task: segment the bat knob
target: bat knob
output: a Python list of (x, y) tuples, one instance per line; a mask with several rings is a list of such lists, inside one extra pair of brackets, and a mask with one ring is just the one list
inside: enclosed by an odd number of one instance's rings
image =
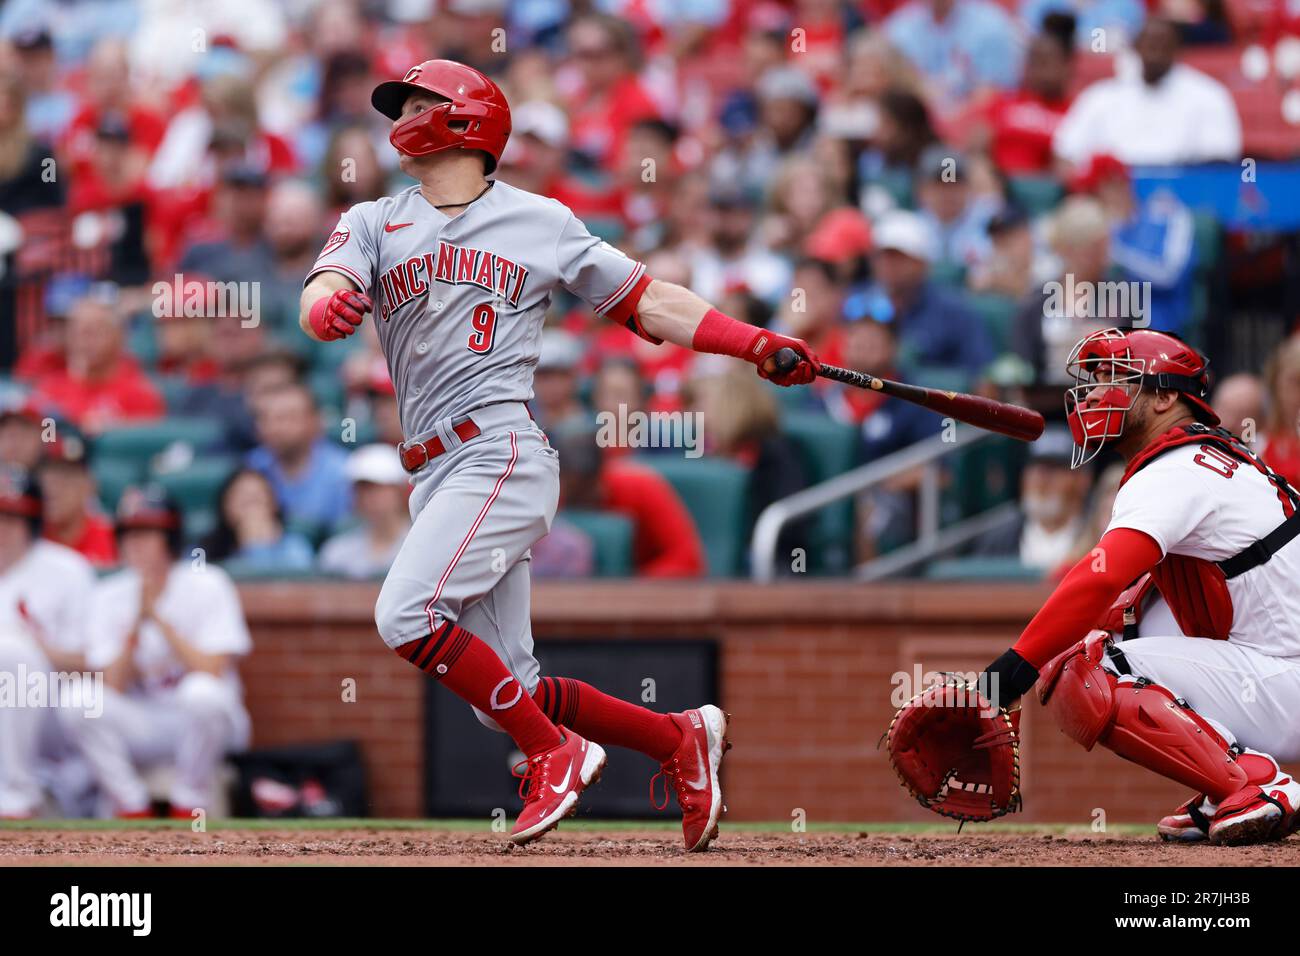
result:
[(800, 360), (799, 354), (789, 347), (785, 347), (777, 351), (773, 356), (773, 362), (775, 367), (775, 371), (779, 374), (784, 374), (793, 370)]

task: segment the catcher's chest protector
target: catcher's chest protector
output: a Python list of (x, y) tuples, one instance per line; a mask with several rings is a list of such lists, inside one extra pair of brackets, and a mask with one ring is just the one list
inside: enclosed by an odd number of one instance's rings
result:
[(1188, 444), (1207, 445), (1257, 469), (1275, 486), (1287, 519), (1273, 531), (1238, 554), (1218, 562), (1177, 554), (1167, 554), (1151, 573), (1156, 586), (1167, 603), (1185, 635), (1227, 640), (1233, 620), (1233, 607), (1226, 581), (1266, 562), (1282, 547), (1300, 533), (1300, 494), (1227, 430), (1195, 423), (1176, 427), (1158, 438), (1131, 461), (1121, 480), (1121, 486), (1139, 470), (1164, 453)]

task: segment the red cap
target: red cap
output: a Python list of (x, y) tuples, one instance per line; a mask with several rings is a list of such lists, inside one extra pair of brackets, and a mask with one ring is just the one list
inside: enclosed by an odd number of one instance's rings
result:
[(845, 207), (830, 211), (823, 217), (805, 241), (804, 249), (805, 255), (828, 262), (837, 263), (868, 253), (872, 247), (872, 234), (870, 221), (857, 209)]
[(1101, 153), (1093, 155), (1084, 164), (1077, 168), (1070, 178), (1068, 185), (1071, 192), (1092, 193), (1105, 182), (1115, 179), (1120, 179), (1127, 183), (1130, 179), (1127, 167), (1116, 157), (1110, 154)]

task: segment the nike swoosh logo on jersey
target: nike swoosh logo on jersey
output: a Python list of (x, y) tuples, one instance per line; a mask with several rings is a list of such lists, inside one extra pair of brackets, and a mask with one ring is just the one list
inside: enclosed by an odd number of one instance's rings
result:
[(572, 773), (573, 765), (573, 760), (569, 764), (564, 777), (559, 786), (551, 785), (551, 789), (558, 794), (565, 792), (567, 789), (568, 782)]
[(697, 760), (701, 767), (699, 780), (687, 781), (687, 786), (697, 790), (702, 790), (708, 785), (708, 772), (699, 743), (696, 741)]
[(385, 232), (390, 233), (411, 225), (413, 225), (413, 222), (395, 223), (388, 222), (384, 225)]

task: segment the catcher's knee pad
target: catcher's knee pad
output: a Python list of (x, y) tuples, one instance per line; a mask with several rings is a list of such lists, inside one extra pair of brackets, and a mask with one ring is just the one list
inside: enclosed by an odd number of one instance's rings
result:
[(1211, 725), (1166, 688), (1143, 679), (1123, 680), (1102, 666), (1109, 639), (1104, 632), (1095, 632), (1045, 667), (1039, 685), (1039, 697), (1065, 734), (1089, 750), (1098, 743), (1129, 760), (1206, 794), (1217, 803), (1247, 783), (1247, 775), (1236, 759), (1236, 753)]

